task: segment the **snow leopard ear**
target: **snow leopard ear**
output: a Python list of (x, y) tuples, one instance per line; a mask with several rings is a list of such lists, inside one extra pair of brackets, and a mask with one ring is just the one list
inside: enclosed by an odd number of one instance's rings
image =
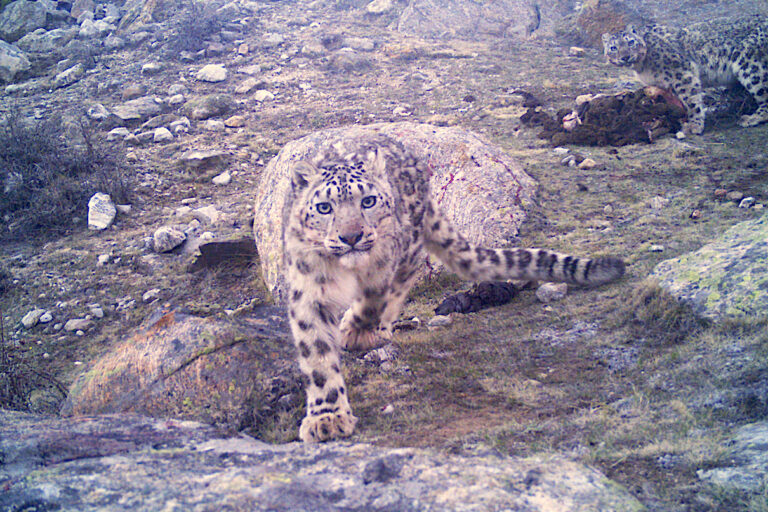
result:
[(368, 152), (366, 165), (364, 166), (370, 169), (377, 173), (386, 173), (387, 164), (385, 156), (385, 152), (382, 148), (378, 147)]
[(291, 182), (294, 190), (301, 190), (308, 186), (309, 183), (312, 176), (316, 175), (318, 172), (317, 168), (305, 160), (296, 161), (292, 166)]

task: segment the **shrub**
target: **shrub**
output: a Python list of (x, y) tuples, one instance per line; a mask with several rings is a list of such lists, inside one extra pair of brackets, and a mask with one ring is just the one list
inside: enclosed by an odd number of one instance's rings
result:
[(96, 138), (85, 120), (80, 120), (72, 130), (77, 137), (68, 134), (58, 117), (39, 122), (30, 122), (21, 118), (17, 109), (10, 108), (12, 113), (0, 119), (0, 216), (3, 222), (0, 238), (19, 238), (41, 233), (61, 234), (73, 228), (74, 217), (84, 218), (87, 214), (87, 203), (93, 194), (100, 191), (110, 194), (115, 202), (126, 202), (128, 198), (128, 186), (122, 149), (116, 146), (107, 145)]
[(212, 6), (195, 1), (186, 4), (179, 15), (174, 18), (173, 29), (167, 47), (175, 54), (183, 51), (196, 52), (204, 48), (205, 40), (222, 29), (222, 25)]

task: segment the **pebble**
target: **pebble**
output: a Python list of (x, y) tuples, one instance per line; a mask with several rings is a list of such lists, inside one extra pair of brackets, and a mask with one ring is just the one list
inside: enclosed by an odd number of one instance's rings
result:
[(110, 254), (102, 254), (97, 257), (97, 266), (102, 266), (106, 265), (109, 261), (111, 256)]
[(46, 311), (39, 319), (39, 323), (48, 323), (52, 321), (53, 319), (52, 313), (50, 311)]
[(235, 89), (234, 92), (238, 94), (245, 94), (249, 92), (255, 88), (260, 82), (257, 78), (253, 77), (249, 77), (238, 85)]
[(231, 181), (231, 173), (227, 170), (213, 178), (212, 181), (215, 185), (219, 185), (221, 186), (228, 185)]
[(649, 251), (652, 252), (664, 252), (665, 248), (664, 245), (658, 244), (654, 244), (649, 247)]
[(428, 327), (440, 327), (450, 325), (452, 321), (451, 317), (446, 315), (436, 315), (428, 321)]
[(84, 318), (78, 319), (71, 319), (66, 322), (63, 327), (65, 331), (69, 331), (70, 332), (74, 331), (78, 331), (82, 332), (86, 330), (91, 327), (93, 323), (90, 319)]
[(122, 205), (116, 205), (116, 207), (117, 211), (121, 214), (126, 215), (130, 214), (132, 207), (130, 204), (124, 204)]
[(723, 199), (727, 197), (728, 191), (725, 189), (719, 188), (714, 191), (714, 196), (719, 199)]
[(262, 102), (274, 100), (276, 95), (266, 90), (263, 89), (256, 92), (253, 96), (256, 101), (260, 103)]
[(154, 142), (158, 143), (172, 141), (174, 137), (170, 130), (164, 127), (159, 127), (154, 130), (153, 134), (153, 138)]
[(678, 131), (677, 133), (676, 131), (675, 137), (679, 140), (684, 140), (686, 137), (686, 135), (684, 131)]
[(154, 301), (159, 299), (161, 290), (156, 288), (155, 289), (151, 289), (145, 292), (142, 296), (142, 302), (146, 303), (150, 303)]
[(130, 135), (130, 131), (124, 127), (118, 127), (108, 132), (107, 137), (107, 141), (123, 140)]
[(726, 199), (730, 201), (739, 202), (744, 198), (744, 194), (742, 192), (738, 191), (733, 191), (726, 194)]
[(389, 404), (382, 409), (382, 414), (385, 415), (390, 415), (394, 413), (395, 409), (393, 405), (391, 404)]
[(163, 66), (159, 63), (154, 62), (150, 63), (147, 63), (142, 66), (141, 71), (142, 74), (151, 75), (156, 74), (163, 70)]
[(564, 155), (568, 153), (569, 153), (570, 150), (568, 148), (560, 147), (555, 147), (552, 151), (557, 155)]
[(246, 122), (246, 117), (239, 115), (235, 115), (228, 118), (224, 121), (224, 126), (232, 128), (237, 128), (245, 126)]
[(605, 215), (610, 215), (612, 214), (614, 210), (612, 206), (609, 204), (604, 207), (603, 211)]
[(177, 106), (181, 105), (186, 102), (184, 95), (182, 94), (177, 94), (167, 98), (166, 103), (170, 106)]
[(567, 283), (544, 283), (537, 290), (535, 295), (540, 302), (547, 303), (561, 300), (567, 295)]
[(578, 164), (578, 168), (583, 169), (591, 169), (597, 166), (597, 162), (591, 158), (587, 158), (582, 161), (582, 162)]
[(739, 204), (739, 208), (749, 208), (755, 204), (755, 198), (753, 197), (746, 197), (741, 200)]
[(93, 304), (89, 306), (89, 310), (90, 314), (97, 318), (103, 318), (104, 316), (104, 312), (100, 305), (96, 304)]
[(237, 51), (239, 55), (243, 55), (244, 56), (248, 55), (249, 51), (249, 45), (246, 43), (241, 43), (238, 47)]
[(217, 120), (208, 119), (201, 124), (202, 128), (207, 131), (217, 132), (222, 131), (226, 128), (224, 122)]
[(583, 48), (575, 46), (571, 46), (569, 49), (569, 56), (581, 58), (580, 57), (584, 57), (586, 50)]

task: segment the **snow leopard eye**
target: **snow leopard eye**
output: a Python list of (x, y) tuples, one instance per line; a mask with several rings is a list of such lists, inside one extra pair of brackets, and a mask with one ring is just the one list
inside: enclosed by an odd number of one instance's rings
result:
[(376, 203), (376, 196), (367, 196), (362, 199), (361, 204), (362, 208), (366, 208), (365, 209), (373, 207)]
[(322, 203), (317, 203), (315, 207), (316, 207), (317, 212), (323, 215), (326, 215), (331, 213), (332, 209), (332, 207), (330, 203), (326, 202), (320, 202)]

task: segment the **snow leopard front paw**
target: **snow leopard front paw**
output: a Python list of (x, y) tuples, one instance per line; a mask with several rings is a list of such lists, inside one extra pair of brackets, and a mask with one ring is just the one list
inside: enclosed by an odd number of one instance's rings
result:
[(304, 442), (311, 443), (322, 442), (339, 438), (348, 437), (353, 433), (357, 420), (350, 408), (343, 408), (336, 412), (330, 412), (317, 415), (307, 415), (303, 420), (299, 431), (300, 439)]
[(379, 327), (374, 330), (357, 327), (349, 323), (345, 324), (343, 321), (340, 329), (342, 346), (349, 351), (369, 351), (388, 344), (392, 342), (392, 335), (387, 329)]

